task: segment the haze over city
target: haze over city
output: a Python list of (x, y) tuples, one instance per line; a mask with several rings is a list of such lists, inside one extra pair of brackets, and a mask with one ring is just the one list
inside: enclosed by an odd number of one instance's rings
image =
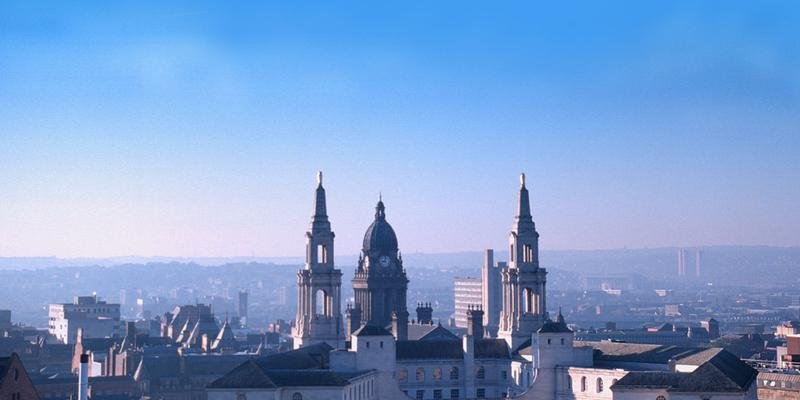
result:
[(543, 250), (718, 245), (797, 246), (800, 131), (800, 62), (798, 8), (792, 3), (725, 2), (671, 3), (583, 3), (572, 7), (526, 4), (487, 5), (454, 3), (375, 5), (337, 4), (116, 3), (83, 7), (61, 2), (5, 2), (0, 13), (0, 256), (106, 257), (111, 256), (301, 256), (316, 171), (323, 170), (340, 254), (356, 255), (380, 192), (405, 252), (477, 251), (489, 247), (504, 248), (520, 172), (526, 172)]
[(0, 400), (800, 400), (800, 41), (800, 3), (788, 1), (419, 2), (103, 1), (68, 2), (4, 0), (0, 2)]

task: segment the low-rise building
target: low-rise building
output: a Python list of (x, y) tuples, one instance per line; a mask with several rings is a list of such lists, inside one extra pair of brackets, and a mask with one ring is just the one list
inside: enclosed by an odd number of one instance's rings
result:
[(120, 309), (119, 304), (111, 304), (100, 300), (94, 296), (81, 296), (75, 297), (73, 303), (49, 304), (49, 316), (48, 331), (61, 342), (67, 344), (75, 343), (77, 336), (80, 329), (84, 338), (99, 338), (121, 336)]

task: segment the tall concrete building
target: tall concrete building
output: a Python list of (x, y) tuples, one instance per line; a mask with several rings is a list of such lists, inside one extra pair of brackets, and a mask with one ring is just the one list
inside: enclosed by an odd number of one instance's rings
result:
[(677, 265), (677, 269), (678, 267), (677, 273), (679, 277), (685, 277), (686, 275), (686, 268), (687, 270), (686, 261), (686, 249), (682, 248), (678, 250), (677, 259), (678, 264)]
[(455, 326), (461, 328), (468, 328), (468, 311), (481, 305), (482, 303), (482, 279), (471, 277), (454, 277), (454, 299), (455, 311), (453, 316), (455, 321)]
[(501, 273), (502, 269), (508, 265), (503, 262), (494, 264), (494, 253), (492, 249), (485, 249), (484, 256), (481, 279), (482, 287), (482, 308), (484, 312), (484, 326), (489, 337), (496, 337), (498, 333), (500, 313), (502, 309), (502, 296)]
[(547, 318), (546, 305), (546, 277), (547, 271), (539, 266), (538, 241), (539, 236), (532, 218), (530, 207), (529, 194), (525, 184), (525, 174), (520, 175), (520, 186), (516, 216), (509, 237), (509, 251), (510, 257), (508, 267), (502, 271), (502, 295), (503, 301), (502, 312), (500, 317), (498, 337), (506, 340), (512, 351), (516, 350), (521, 344), (530, 339), (532, 334), (541, 328)]
[(393, 229), (386, 219), (384, 203), (381, 198), (377, 204), (374, 221), (368, 228), (364, 236), (362, 251), (359, 257), (357, 269), (352, 282), (354, 294), (355, 307), (360, 309), (362, 325), (372, 325), (382, 327), (392, 326), (393, 333), (398, 340), (405, 340), (407, 336), (408, 316), (406, 300), (408, 280), (402, 262), (402, 258), (399, 251), (397, 237)]
[(298, 273), (298, 302), (296, 320), (292, 333), (295, 348), (323, 342), (335, 348), (344, 348), (344, 333), (341, 312), (341, 271), (334, 267), (334, 235), (327, 215), (325, 190), (322, 184), (322, 173), (319, 172), (315, 200), (314, 211), (306, 237), (306, 248), (305, 265)]
[(701, 274), (701, 251), (698, 247), (695, 252), (695, 276), (700, 278)]
[(248, 291), (245, 289), (241, 289), (238, 293), (238, 314), (240, 318), (241, 324), (246, 325), (248, 316)]
[(49, 316), (48, 331), (62, 343), (71, 344), (75, 342), (79, 328), (84, 338), (100, 338), (109, 337), (121, 334), (120, 313), (120, 305), (98, 300), (97, 296), (78, 296), (74, 298), (73, 303), (49, 304)]

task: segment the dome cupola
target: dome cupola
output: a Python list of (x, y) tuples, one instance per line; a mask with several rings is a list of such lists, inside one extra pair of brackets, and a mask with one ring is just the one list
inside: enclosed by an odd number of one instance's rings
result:
[(398, 251), (398, 243), (396, 235), (390, 224), (386, 221), (384, 204), (381, 199), (377, 204), (376, 208), (375, 219), (371, 225), (366, 230), (363, 242), (363, 251), (365, 255), (372, 255), (377, 254), (392, 255)]

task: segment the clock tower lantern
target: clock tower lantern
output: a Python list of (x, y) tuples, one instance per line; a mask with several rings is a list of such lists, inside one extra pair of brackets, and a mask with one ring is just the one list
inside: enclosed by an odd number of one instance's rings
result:
[(382, 327), (392, 326), (397, 340), (407, 340), (408, 313), (406, 303), (406, 297), (408, 280), (402, 264), (402, 257), (398, 249), (398, 243), (396, 235), (390, 224), (386, 221), (385, 208), (382, 199), (377, 203), (374, 221), (367, 229), (363, 241), (362, 251), (359, 257), (357, 268), (352, 282), (355, 296), (355, 307), (360, 308), (362, 324), (376, 325)]

